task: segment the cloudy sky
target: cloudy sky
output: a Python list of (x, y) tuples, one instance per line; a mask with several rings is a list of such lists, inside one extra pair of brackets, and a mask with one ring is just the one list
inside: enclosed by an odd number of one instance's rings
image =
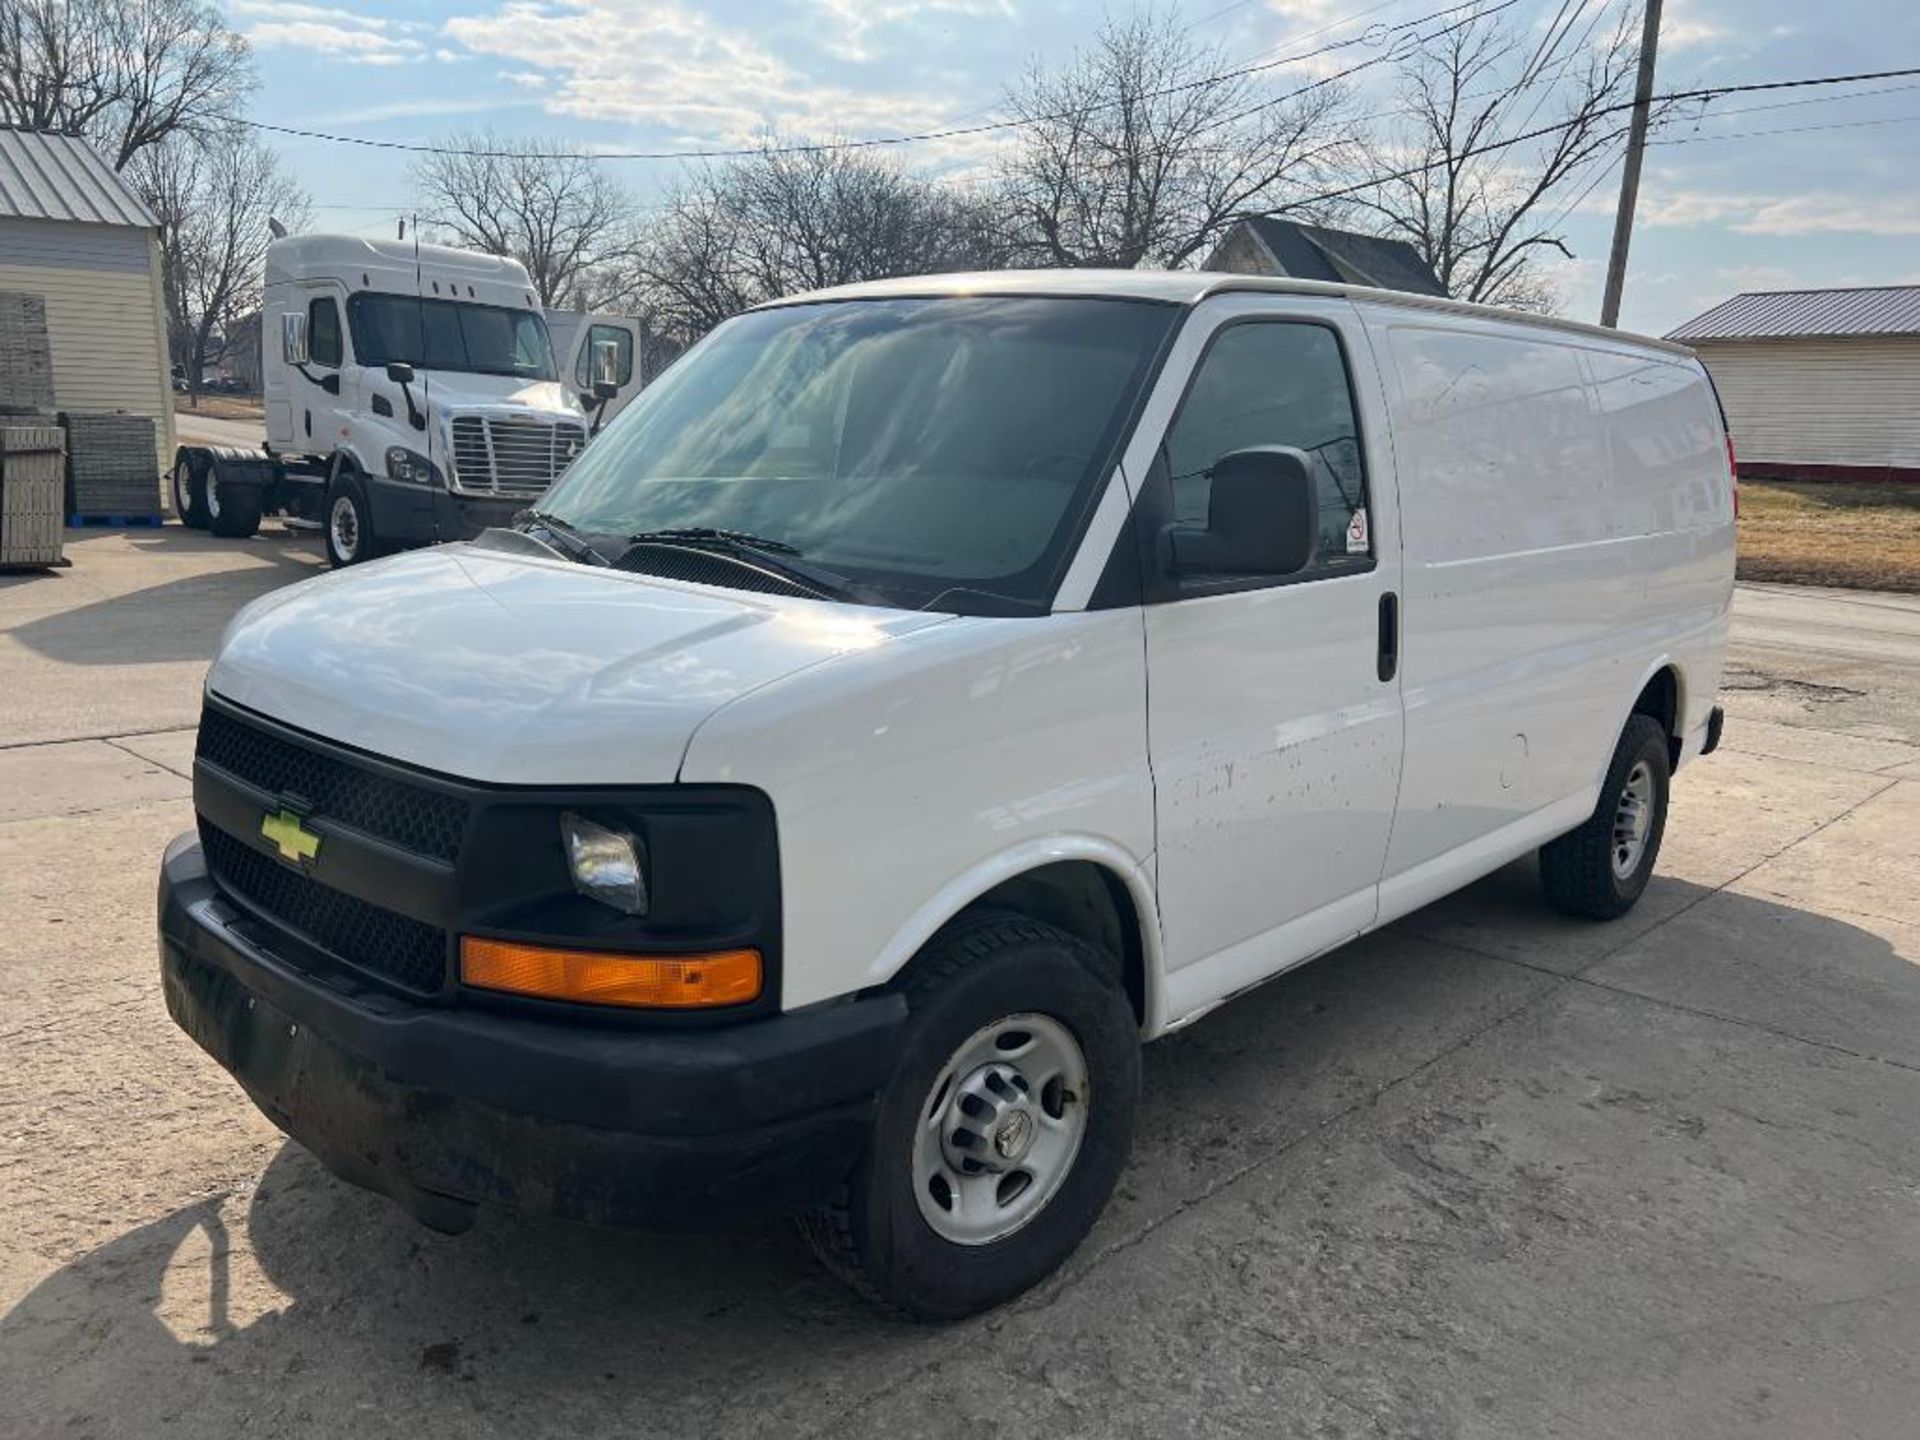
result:
[[(232, 20), (253, 41), (263, 81), (250, 113), (256, 121), (386, 140), (421, 141), (480, 126), (603, 149), (675, 150), (743, 143), (773, 127), (784, 133), (861, 139), (995, 119), (1004, 85), (1033, 64), (1064, 61), (1116, 0), (850, 0), (451, 0), (399, 5), (368, 0), (225, 0)], [(1649, 152), (1623, 323), (1658, 334), (1738, 289), (1920, 282), (1920, 77), (1844, 87), (1724, 98)], [(1667, 0), (1660, 82), (1662, 90), (1920, 66), (1920, 4), (1899, 0)], [(1340, 59), (1366, 55), (1370, 28), (1434, 12), (1448, 0), (1180, 0), (1179, 12), (1197, 38), (1242, 64), (1354, 39)], [(315, 200), (321, 227), (384, 234), (412, 199), (404, 154), (271, 136)], [(1595, 318), (1616, 182), (1608, 176), (1567, 219), (1575, 257), (1556, 274), (1567, 315)], [(904, 163), (949, 170), (990, 162), (991, 138), (904, 149)], [(674, 177), (674, 162), (607, 161), (642, 205)], [(1392, 101), (1384, 64), (1356, 80), (1358, 109), (1376, 111)], [(1507, 15), (1538, 32), (1562, 9), (1561, 0), (1520, 0)]]

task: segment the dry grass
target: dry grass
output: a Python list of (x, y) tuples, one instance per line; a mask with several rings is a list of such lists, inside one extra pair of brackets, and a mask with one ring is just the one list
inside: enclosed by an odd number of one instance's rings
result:
[(1740, 579), (1920, 592), (1920, 485), (1764, 482), (1742, 482), (1738, 548), (1738, 574)]
[(263, 410), (259, 399), (232, 395), (202, 394), (196, 404), (189, 405), (189, 397), (177, 393), (174, 398), (175, 414), (187, 414), (221, 419), (244, 420), (262, 420)]

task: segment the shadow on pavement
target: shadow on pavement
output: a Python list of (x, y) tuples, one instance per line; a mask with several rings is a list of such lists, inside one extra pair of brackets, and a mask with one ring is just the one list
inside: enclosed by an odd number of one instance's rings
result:
[[(180, 578), (33, 616), (6, 631), (17, 642), (49, 659), (66, 664), (111, 666), (210, 658), (225, 625), (242, 605), (275, 589), (322, 572), (315, 545), (303, 536), (275, 535), (233, 542), (170, 526), (133, 539), (134, 550), (172, 557), (187, 557), (244, 545), (246, 555), (270, 561)], [(55, 604), (62, 585), (72, 585), (80, 576), (75, 568), (15, 580), (43, 587)]]
[[(1624, 1043), (1646, 1018), (1647, 995), (1769, 1032), (1710, 1021), (1716, 1045), (1783, 1044), (1778, 1029), (1800, 1011), (1881, 1016), (1884, 1034), (1920, 1033), (1920, 968), (1870, 931), (1789, 907), (1667, 880), (1685, 892), (1666, 928), (1626, 939), (1599, 964), (1607, 991), (1405, 933), (1378, 934), (1281, 978), (1150, 1049), (1141, 1140), (1114, 1212), (1044, 1301), (940, 1331), (878, 1317), (827, 1278), (784, 1224), (728, 1234), (634, 1237), (492, 1214), (453, 1240), (420, 1230), (396, 1208), (333, 1179), (297, 1146), (284, 1143), (252, 1192), (242, 1237), (227, 1234), (238, 1205), (210, 1199), (133, 1230), (53, 1272), (0, 1319), (0, 1431), (10, 1435), (308, 1433), (591, 1433), (619, 1421), (626, 1431), (690, 1437), (740, 1433), (809, 1434), (864, 1397), (936, 1366), (941, 1387), (995, 1386), (998, 1367), (1018, 1374), (1024, 1335), (1077, 1333), (1083, 1347), (1118, 1343), (1109, 1327), (1141, 1323), (1103, 1305), (1096, 1254), (1139, 1237), (1256, 1163), (1283, 1189), (1329, 1161), (1374, 1167), (1387, 1186), (1416, 1184), (1387, 1165), (1374, 1101), (1388, 1084), (1437, 1085), (1431, 1063), (1490, 1029), (1504, 1029), (1521, 1071), (1502, 1108), (1529, 1137), (1555, 1137), (1594, 1104), (1592, 1088), (1567, 1077), (1604, 1060), (1534, 1048), (1502, 1018), (1574, 997), (1611, 1007)], [(1753, 1265), (1742, 1245), (1806, 1203), (1777, 1165), (1724, 1155), (1723, 1256), (1668, 1234), (1690, 1288), (1672, 1299), (1702, 1322), (1723, 1320), (1699, 1267)], [(1635, 1076), (1645, 1115), (1624, 1113), (1627, 1165), (1657, 1172), (1698, 1137), (1659, 1118), (1671, 1104), (1712, 1107), (1685, 1067)], [(1641, 1249), (1662, 1244), (1659, 1213), (1612, 1209), (1618, 1173), (1588, 1182), (1558, 1179), (1569, 1232), (1601, 1245), (1610, 1227)], [(1394, 1298), (1344, 1290), (1300, 1293), (1289, 1328), (1343, 1334), (1378, 1326), (1392, 1365)], [(1483, 1261), (1465, 1240), (1446, 1262), (1499, 1271), (1518, 1316), (1561, 1295), (1548, 1239)], [(1470, 1428), (1505, 1357), (1489, 1355), (1438, 1374), (1422, 1403)], [(1531, 1225), (1507, 1175), (1481, 1174), (1462, 1158), (1458, 1186), (1479, 1193), (1477, 1226)], [(1234, 1287), (1192, 1260), (1158, 1265), (1185, 1308), (1228, 1303)], [(1122, 1395), (1078, 1412), (1087, 1435), (1127, 1430), (1099, 1414)], [(1486, 898), (1512, 895), (1517, 867), (1475, 887)], [(1911, 1168), (1912, 1140), (1879, 1137), (1884, 1154)], [(1289, 1234), (1274, 1231), (1255, 1242), (1284, 1264)], [(1538, 923), (1505, 899), (1511, 923)], [(1561, 921), (1570, 938), (1593, 927)], [(1534, 1337), (1510, 1335), (1516, 1354)]]

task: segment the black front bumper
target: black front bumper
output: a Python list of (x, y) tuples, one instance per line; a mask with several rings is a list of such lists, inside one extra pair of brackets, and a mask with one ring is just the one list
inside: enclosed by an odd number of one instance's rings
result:
[(390, 1196), (435, 1228), (460, 1230), (480, 1203), (602, 1224), (630, 1226), (721, 1221), (798, 1209), (831, 1199), (860, 1157), (876, 1097), (891, 1068), (905, 1002), (891, 994), (719, 1028), (648, 1031), (408, 1002), (376, 993), (346, 994), (274, 956), (210, 881), (198, 841), (183, 835), (165, 853), (159, 885), (160, 960), (167, 1007), (178, 1024), (240, 1082), (264, 1114), (346, 1180)]
[(495, 496), (458, 494), (440, 485), (426, 485), (370, 474), (365, 480), (375, 533), (383, 540), (401, 543), (470, 540), (486, 528), (510, 526), (514, 515), (539, 502), (537, 496)]

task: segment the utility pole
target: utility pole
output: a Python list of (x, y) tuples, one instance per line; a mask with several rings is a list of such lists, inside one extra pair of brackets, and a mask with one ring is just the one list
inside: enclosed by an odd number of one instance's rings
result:
[(1603, 327), (1617, 328), (1649, 119), (1650, 103), (1654, 89), (1656, 58), (1661, 16), (1661, 0), (1645, 0), (1643, 28), (1633, 109), (1600, 322)]

